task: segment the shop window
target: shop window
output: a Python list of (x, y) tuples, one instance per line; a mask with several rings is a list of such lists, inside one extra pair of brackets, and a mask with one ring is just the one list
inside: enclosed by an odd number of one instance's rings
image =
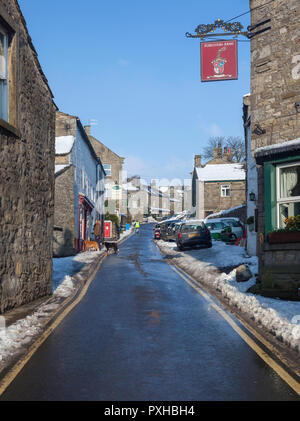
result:
[(287, 165), (278, 165), (276, 168), (276, 180), (277, 202), (277, 228), (284, 228), (286, 218), (300, 214), (300, 162)]
[(230, 197), (230, 185), (221, 185), (221, 197)]

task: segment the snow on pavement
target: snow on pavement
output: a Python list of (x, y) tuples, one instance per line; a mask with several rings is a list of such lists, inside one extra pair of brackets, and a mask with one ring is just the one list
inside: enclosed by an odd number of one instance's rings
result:
[[(247, 256), (244, 248), (232, 245), (228, 245), (220, 241), (213, 241), (213, 247), (206, 249), (196, 249), (180, 252), (175, 243), (160, 240), (157, 243), (162, 252), (172, 258), (178, 266), (197, 279), (221, 292), (222, 295), (228, 299), (231, 306), (236, 307), (242, 312), (259, 324), (266, 328), (272, 334), (292, 348), (300, 352), (300, 324), (293, 323), (292, 319), (300, 315), (300, 302), (283, 300), (265, 297), (247, 292), (248, 288), (256, 283), (255, 274), (258, 274), (258, 260), (256, 256), (252, 257)], [(229, 274), (225, 268), (235, 268), (241, 264), (245, 264), (249, 266), (253, 276), (248, 282), (236, 282), (236, 269), (231, 270)], [(221, 274), (216, 272), (216, 268), (221, 269)]]
[(75, 256), (53, 259), (53, 285), (55, 285), (54, 292), (50, 299), (43, 304), (39, 306), (37, 310), (32, 314), (7, 327), (0, 323), (0, 367), (5, 360), (19, 351), (31, 342), (34, 336), (42, 332), (43, 327), (48, 320), (52, 312), (58, 309), (61, 303), (61, 298), (65, 298), (71, 295), (74, 291), (75, 287), (72, 276), (83, 268), (85, 265), (93, 262), (97, 256), (99, 257), (104, 251), (99, 252), (86, 252), (80, 253)]

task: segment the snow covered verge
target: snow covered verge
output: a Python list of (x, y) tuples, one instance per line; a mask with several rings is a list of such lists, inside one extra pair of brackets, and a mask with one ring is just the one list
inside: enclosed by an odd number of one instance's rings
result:
[[(42, 304), (37, 307), (33, 313), (17, 321), (9, 326), (5, 326), (5, 318), (0, 316), (0, 373), (10, 362), (13, 359), (25, 352), (38, 336), (41, 335), (46, 326), (49, 322), (59, 312), (63, 305), (70, 301), (79, 289), (89, 277), (98, 264), (100, 258), (107, 254), (105, 247), (99, 252), (83, 252), (73, 256), (53, 259), (53, 275), (52, 279), (53, 295)], [(121, 234), (118, 243), (126, 240), (132, 233), (133, 228)]]
[(29, 346), (43, 331), (48, 322), (53, 318), (67, 300), (72, 299), (72, 297), (85, 282), (88, 278), (99, 262), (100, 257), (106, 253), (102, 251), (98, 252), (86, 252), (80, 253), (75, 256), (53, 259), (53, 285), (58, 284), (52, 296), (42, 304), (37, 307), (34, 312), (26, 317), (19, 320), (5, 328), (5, 319), (1, 316), (0, 325), (0, 371), (15, 357), (23, 353)]
[(300, 320), (300, 302), (288, 301), (264, 297), (246, 292), (250, 286), (254, 285), (256, 281), (255, 276), (246, 282), (236, 282), (236, 269), (225, 272), (226, 268), (233, 268), (243, 264), (247, 264), (254, 276), (257, 273), (258, 269), (257, 257), (248, 257), (245, 252), (244, 248), (238, 246), (228, 245), (219, 241), (213, 241), (213, 247), (209, 249), (199, 249), (180, 252), (175, 243), (170, 243), (159, 240), (157, 244), (162, 253), (175, 264), (197, 280), (201, 280), (201, 283), (221, 293), (223, 297), (227, 299), (229, 305), (238, 310), (246, 316), (264, 328), (282, 342), (300, 354), (300, 324), (295, 323)]

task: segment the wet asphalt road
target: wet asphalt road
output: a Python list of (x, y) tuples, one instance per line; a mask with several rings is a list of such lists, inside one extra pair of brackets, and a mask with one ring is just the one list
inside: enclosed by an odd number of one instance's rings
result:
[(132, 237), (122, 244), (118, 255), (111, 255), (105, 260), (83, 299), (62, 322), (38, 350), (2, 396), (0, 400), (87, 400), (110, 401), (182, 401), (219, 400), (299, 400), (294, 391), (267, 365), (257, 355), (210, 305), (207, 301), (172, 270), (162, 257), (152, 240), (152, 226), (142, 226), (140, 234)]

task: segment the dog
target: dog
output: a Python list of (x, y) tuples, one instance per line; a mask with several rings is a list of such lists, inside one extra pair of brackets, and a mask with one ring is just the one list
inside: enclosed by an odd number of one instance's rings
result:
[(89, 250), (93, 249), (97, 251), (101, 251), (100, 250), (99, 244), (95, 241), (92, 241), (86, 240), (84, 241), (85, 245), (85, 250), (87, 251), (91, 251)]
[(104, 244), (107, 250), (108, 253), (110, 249), (113, 249), (116, 254), (118, 251), (118, 247), (117, 242), (104, 242)]

